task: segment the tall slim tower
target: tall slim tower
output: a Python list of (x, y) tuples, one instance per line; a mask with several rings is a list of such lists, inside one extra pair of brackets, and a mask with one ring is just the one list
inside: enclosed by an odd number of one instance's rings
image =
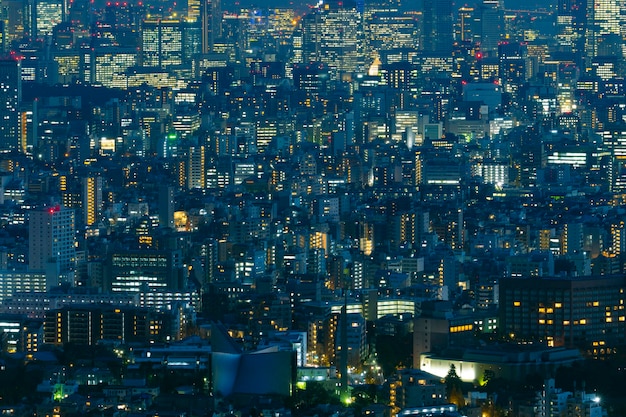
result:
[(76, 231), (74, 210), (60, 206), (55, 206), (31, 211), (29, 218), (29, 266), (31, 270), (45, 270), (50, 263), (56, 263), (59, 272), (73, 271), (76, 263), (75, 244), (75, 235)]
[(95, 175), (97, 176), (90, 175), (90, 176), (83, 178), (82, 184), (83, 192), (82, 196), (83, 214), (84, 225), (91, 226), (97, 223), (102, 213), (103, 201), (102, 193), (103, 189), (103, 181), (101, 176)]
[(158, 208), (159, 222), (160, 226), (168, 228), (174, 228), (174, 221), (175, 199), (175, 189), (173, 186), (169, 186), (165, 185), (165, 186), (160, 187), (159, 191), (158, 200)]
[(583, 51), (585, 46), (586, 16), (587, 0), (559, 0), (557, 6), (557, 40), (560, 48), (566, 52), (579, 53)]
[(202, 30), (202, 50), (203, 54), (209, 53), (214, 50), (215, 41), (221, 36), (222, 30), (222, 19), (221, 0), (201, 0), (200, 10), (200, 14)]
[(9, 58), (0, 60), (0, 152), (5, 152), (19, 149), (19, 105), (21, 101), (21, 66), (19, 60)]
[(504, 13), (500, 0), (483, 0), (479, 10), (480, 16), (480, 48), (484, 56), (494, 57), (497, 56), (498, 46), (504, 35)]
[(196, 188), (203, 189), (206, 187), (206, 169), (205, 146), (198, 146), (196, 147), (190, 147), (189, 152), (187, 168), (187, 188), (192, 189)]

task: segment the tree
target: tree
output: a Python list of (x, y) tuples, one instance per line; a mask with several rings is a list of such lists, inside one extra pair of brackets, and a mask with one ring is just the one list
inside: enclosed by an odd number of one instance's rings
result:
[(455, 404), (460, 408), (465, 405), (462, 389), (462, 383), (461, 379), (456, 372), (456, 368), (454, 364), (451, 364), (449, 371), (445, 378), (446, 388), (446, 392), (449, 402)]
[(451, 388), (453, 386), (460, 386), (461, 384), (461, 380), (457, 373), (456, 372), (456, 368), (454, 364), (451, 364), (448, 372), (446, 376), (445, 381), (447, 388)]

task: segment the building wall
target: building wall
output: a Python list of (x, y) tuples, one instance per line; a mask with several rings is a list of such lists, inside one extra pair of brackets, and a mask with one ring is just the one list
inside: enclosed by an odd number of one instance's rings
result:
[(517, 341), (544, 341), (553, 346), (564, 345), (573, 345), (590, 348), (599, 352), (624, 342), (626, 335), (626, 312), (624, 308), (624, 292), (625, 282), (622, 276), (615, 277), (551, 278), (514, 279), (508, 278), (500, 281), (500, 319), (502, 331)]

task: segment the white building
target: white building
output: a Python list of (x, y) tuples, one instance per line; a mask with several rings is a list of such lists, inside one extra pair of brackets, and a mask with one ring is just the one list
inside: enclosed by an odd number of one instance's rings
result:
[(58, 273), (62, 273), (74, 270), (76, 261), (75, 244), (75, 235), (76, 231), (74, 210), (59, 205), (52, 207), (48, 207), (31, 211), (29, 219), (29, 266), (31, 270), (45, 270), (50, 263), (56, 264)]

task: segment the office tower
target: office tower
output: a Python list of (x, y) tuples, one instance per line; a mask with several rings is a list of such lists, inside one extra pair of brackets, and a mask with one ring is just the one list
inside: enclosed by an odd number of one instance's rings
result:
[(497, 53), (499, 43), (504, 37), (504, 15), (503, 10), (499, 0), (483, 0), (482, 4), (479, 6), (480, 20), (480, 49), (483, 55), (487, 57), (495, 57)]
[(183, 288), (183, 272), (182, 255), (179, 250), (121, 250), (111, 253), (108, 260), (109, 266), (109, 275), (106, 279), (106, 286), (103, 290), (116, 292), (131, 292), (176, 291)]
[(441, 55), (448, 55), (452, 52), (453, 38), (453, 25), (452, 0), (424, 0), (423, 17), (423, 52)]
[(527, 80), (527, 51), (526, 44), (502, 42), (498, 47), (499, 70), (500, 82), (505, 92), (515, 94)]
[(54, 0), (38, 0), (35, 2), (36, 6), (36, 24), (35, 33), (37, 37), (44, 37), (52, 35), (53, 28), (63, 21), (64, 13), (64, 4), (62, 1)]
[(4, 28), (4, 34), (6, 37), (4, 41), (5, 46), (10, 45), (12, 41), (27, 36), (32, 35), (32, 28), (34, 11), (34, 1), (32, 0), (25, 1), (19, 0), (3, 0), (0, 7), (5, 27)]
[(202, 0), (187, 0), (186, 16), (186, 20), (192, 22), (201, 22), (202, 4)]
[(74, 210), (59, 206), (31, 210), (29, 217), (29, 266), (31, 270), (45, 270), (48, 264), (56, 263), (58, 272), (73, 271), (76, 259), (75, 250), (75, 235), (76, 231)]
[(381, 65), (379, 72), (381, 79), (385, 85), (391, 88), (404, 91), (409, 91), (413, 92), (417, 90), (419, 71), (417, 66), (405, 61), (401, 62), (396, 62), (384, 65)]
[(82, 179), (82, 191), (83, 221), (86, 226), (92, 226), (98, 223), (102, 214), (103, 200), (103, 180), (101, 176), (95, 176), (91, 175)]
[(455, 43), (467, 43), (471, 44), (478, 43), (480, 39), (480, 19), (477, 15), (476, 9), (466, 5), (458, 9), (457, 18), (454, 29), (454, 39)]
[(202, 53), (206, 54), (214, 51), (215, 43), (216, 39), (220, 38), (222, 34), (222, 19), (221, 0), (199, 0), (200, 2), (199, 9), (201, 26), (202, 28)]
[(562, 51), (575, 53), (582, 52), (584, 48), (584, 39), (586, 23), (586, 0), (560, 0), (557, 5), (557, 28), (558, 30), (557, 37), (558, 44)]
[(621, 57), (623, 40), (620, 32), (622, 21), (622, 17), (619, 0), (587, 0), (587, 17), (585, 39), (585, 49), (588, 69), (592, 59), (600, 56), (605, 57)]
[(609, 277), (544, 277), (504, 278), (500, 280), (499, 294), (500, 328), (503, 333), (509, 335), (515, 342), (542, 341), (550, 346), (568, 345), (585, 347), (600, 346), (607, 348), (620, 344), (624, 337), (626, 320), (625, 311), (620, 306), (624, 304), (623, 295), (625, 284), (623, 275)]
[(72, 22), (72, 27), (76, 30), (86, 30), (95, 18), (95, 15), (92, 11), (92, 5), (90, 0), (73, 0), (68, 10), (67, 21)]
[(329, 66), (321, 63), (314, 63), (312, 62), (308, 64), (296, 64), (293, 68), (292, 73), (295, 88), (315, 97), (327, 92), (329, 87), (330, 71)]
[[(122, 29), (137, 31), (141, 22), (143, 11), (142, 6), (138, 6), (128, 2), (107, 2), (104, 12), (104, 16), (103, 23), (117, 30)], [(72, 8), (74, 8), (77, 0), (73, 0), (72, 4)], [(121, 34), (121, 32), (116, 32), (117, 35)]]
[(326, 4), (303, 17), (301, 21), (303, 38), (302, 43), (302, 58), (305, 63), (312, 62), (321, 62), (332, 68), (338, 73), (352, 73), (364, 70), (364, 37), (361, 14), (353, 7), (341, 2), (334, 2)]
[(142, 65), (145, 67), (152, 67), (167, 68), (171, 66), (181, 65), (183, 62), (183, 37), (184, 26), (181, 20), (171, 19), (150, 19), (143, 21), (142, 36)]
[(197, 21), (183, 20), (183, 55), (185, 62), (191, 62), (192, 59), (202, 52), (202, 28), (200, 22)]
[(368, 47), (368, 54), (371, 56), (383, 50), (390, 50), (398, 48), (402, 48), (417, 49), (419, 45), (420, 31), (420, 24), (416, 15), (403, 13), (399, 10), (399, 6), (398, 2), (386, 1), (385, 2), (379, 1), (375, 2), (367, 1), (364, 17), (364, 28), (366, 35)]
[(4, 59), (0, 61), (0, 152), (4, 152), (13, 150), (17, 150), (19, 145), (18, 140), (19, 116), (18, 108), (21, 101), (21, 80), (20, 76), (21, 68), (20, 61), (13, 59)]
[(92, 48), (90, 60), (92, 65), (90, 67), (91, 73), (89, 77), (91, 82), (111, 88), (126, 88), (126, 78), (125, 74), (128, 69), (136, 66), (138, 62), (137, 51), (133, 48), (101, 47)]

